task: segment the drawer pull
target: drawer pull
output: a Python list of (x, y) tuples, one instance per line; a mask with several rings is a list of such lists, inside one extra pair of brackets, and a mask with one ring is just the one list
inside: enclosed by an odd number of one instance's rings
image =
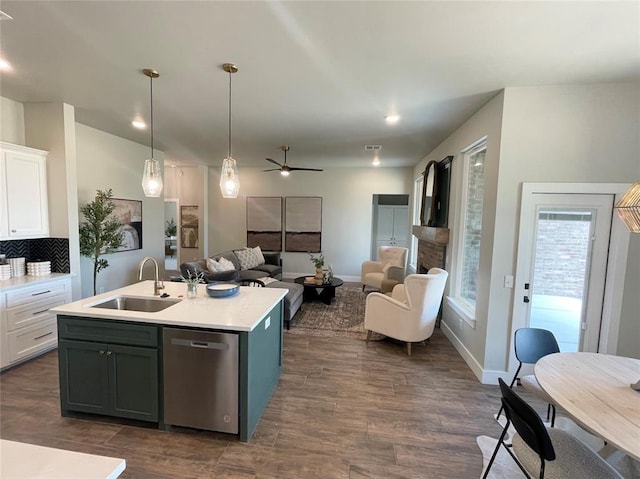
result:
[(107, 351), (107, 356), (111, 356), (112, 355), (112, 351)]
[(36, 296), (48, 293), (52, 292), (50, 291), (52, 290), (48, 290), (44, 291), (36, 293), (32, 293), (32, 296)]
[(32, 313), (32, 315), (36, 315), (47, 312), (50, 309), (48, 308), (43, 310), (42, 310)]
[(35, 338), (34, 337), (34, 341), (37, 340), (41, 339), (45, 337), (53, 334), (53, 331), (51, 331), (47, 333), (42, 335)]

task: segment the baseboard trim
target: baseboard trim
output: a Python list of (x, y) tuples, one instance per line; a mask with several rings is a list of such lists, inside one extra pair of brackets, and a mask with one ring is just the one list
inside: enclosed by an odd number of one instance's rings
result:
[(510, 379), (509, 375), (506, 371), (484, 370), (477, 360), (443, 320), (440, 324), (442, 331), (462, 357), (479, 381), (483, 384), (494, 385), (498, 385), (498, 378), (502, 378), (504, 380)]

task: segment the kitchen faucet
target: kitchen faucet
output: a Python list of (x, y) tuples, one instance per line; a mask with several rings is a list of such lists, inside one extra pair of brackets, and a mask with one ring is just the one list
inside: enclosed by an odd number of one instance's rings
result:
[(163, 281), (159, 280), (158, 265), (157, 261), (153, 257), (147, 256), (144, 257), (139, 266), (139, 280), (142, 280), (143, 270), (145, 264), (149, 259), (153, 262), (155, 267), (154, 290), (154, 295), (159, 295), (161, 290), (165, 288)]

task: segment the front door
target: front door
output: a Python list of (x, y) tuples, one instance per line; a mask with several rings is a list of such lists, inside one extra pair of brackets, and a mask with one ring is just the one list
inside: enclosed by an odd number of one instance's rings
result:
[(608, 253), (614, 196), (606, 194), (566, 194), (532, 193), (525, 198), (523, 194), (516, 280), (516, 293), (514, 303), (514, 318), (519, 318), (520, 325), (551, 330), (556, 337), (562, 352), (585, 351), (597, 352), (598, 348), (601, 326)]

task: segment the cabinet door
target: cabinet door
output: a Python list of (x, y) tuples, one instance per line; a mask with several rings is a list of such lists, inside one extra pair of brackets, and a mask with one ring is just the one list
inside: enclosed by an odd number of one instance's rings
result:
[(35, 154), (18, 152), (4, 151), (3, 177), (5, 182), (5, 188), (7, 215), (8, 238), (23, 238), (48, 236), (48, 212), (46, 174), (46, 157)]
[(393, 238), (395, 246), (399, 246), (406, 247), (409, 230), (408, 206), (395, 206), (393, 210)]
[(107, 344), (59, 340), (59, 362), (60, 384), (61, 407), (63, 415), (68, 411), (75, 411), (102, 414), (108, 414), (109, 387), (108, 380)]
[(117, 345), (109, 345), (108, 350), (109, 365), (110, 401), (109, 415), (154, 422), (158, 422), (158, 351), (154, 349)]
[(394, 218), (394, 206), (378, 206), (376, 236), (377, 242), (383, 242), (383, 244), (390, 244), (390, 242), (393, 238)]

